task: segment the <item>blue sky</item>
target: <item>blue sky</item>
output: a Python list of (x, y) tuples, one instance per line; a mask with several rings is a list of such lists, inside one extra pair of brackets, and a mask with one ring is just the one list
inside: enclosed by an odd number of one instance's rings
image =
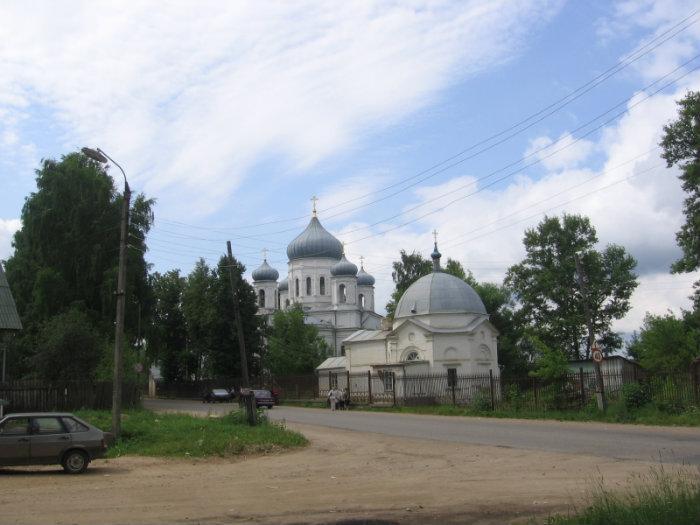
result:
[[(430, 252), (432, 229), (438, 229), (443, 254), (462, 261), (479, 279), (500, 281), (507, 267), (523, 258), (522, 235), (547, 213), (577, 212), (592, 216), (602, 244), (621, 243), (639, 259), (640, 288), (634, 295), (634, 310), (616, 326), (626, 332), (638, 327), (646, 310), (658, 313), (686, 306), (694, 275), (671, 276), (667, 269), (678, 253), (673, 236), (682, 220), (682, 195), (674, 170), (665, 170), (654, 149), (662, 125), (675, 115), (674, 101), (688, 89), (699, 89), (698, 58), (665, 79), (670, 86), (650, 97), (641, 90), (700, 53), (700, 15), (691, 1), (568, 2), (510, 1), (457, 2), (235, 3), (158, 5), (105, 2), (36, 3), (3, 2), (0, 11), (0, 133), (0, 259), (11, 255), (10, 237), (18, 227), (23, 200), (34, 188), (34, 171), (41, 158), (54, 158), (85, 145), (102, 147), (125, 167), (132, 187), (158, 200), (148, 259), (158, 271), (176, 267), (188, 272), (199, 255), (214, 263), (230, 238), (236, 253), (252, 271), (260, 262), (262, 248), (270, 249), (269, 261), (284, 273), (286, 245), (308, 222), (311, 195), (319, 195), (320, 220), (346, 244), (353, 261), (364, 255), (367, 269), (377, 277), (377, 304), (384, 304), (391, 290), (391, 264), (400, 249)], [(683, 30), (578, 99), (505, 142), (432, 177), (393, 196), (406, 180), (568, 95), (691, 14)], [(620, 116), (583, 138), (573, 130), (630, 97)], [(527, 164), (541, 161), (517, 173), (512, 168), (484, 181), (476, 180), (517, 161)], [(484, 185), (512, 171), (513, 175), (490, 187)]]

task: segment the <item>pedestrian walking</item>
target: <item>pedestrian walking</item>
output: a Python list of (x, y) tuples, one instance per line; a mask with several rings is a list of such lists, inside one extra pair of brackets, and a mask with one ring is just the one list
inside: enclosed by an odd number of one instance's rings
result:
[(336, 406), (338, 399), (338, 393), (336, 389), (335, 388), (331, 388), (329, 392), (329, 396), (331, 412), (336, 410)]

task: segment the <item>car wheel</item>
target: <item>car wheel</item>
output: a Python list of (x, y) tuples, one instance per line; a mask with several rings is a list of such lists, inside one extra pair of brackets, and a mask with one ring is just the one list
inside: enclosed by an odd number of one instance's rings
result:
[(62, 464), (65, 471), (70, 474), (79, 474), (84, 472), (87, 468), (89, 462), (89, 458), (85, 452), (78, 450), (71, 450), (64, 456)]

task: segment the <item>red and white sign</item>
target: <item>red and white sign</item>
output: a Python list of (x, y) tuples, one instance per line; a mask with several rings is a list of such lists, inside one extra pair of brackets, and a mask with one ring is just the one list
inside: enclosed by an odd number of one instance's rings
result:
[(598, 345), (594, 345), (591, 349), (591, 355), (593, 360), (597, 363), (601, 363), (603, 360), (603, 354), (601, 350), (596, 346)]

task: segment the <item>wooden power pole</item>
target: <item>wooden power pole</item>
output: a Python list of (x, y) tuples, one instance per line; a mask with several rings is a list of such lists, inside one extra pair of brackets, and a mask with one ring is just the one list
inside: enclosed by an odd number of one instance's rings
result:
[[(595, 345), (594, 322), (593, 313), (591, 309), (586, 280), (586, 278), (581, 260), (580, 255), (576, 253), (575, 258), (579, 287), (584, 303), (588, 333), (588, 346), (589, 352), (593, 349)], [(599, 410), (605, 411), (607, 406), (604, 389), (604, 385), (600, 363), (596, 360), (592, 360), (593, 362), (596, 381), (596, 399)]]
[(242, 378), (243, 384), (240, 386), (247, 388), (250, 386), (248, 372), (247, 360), (243, 330), (238, 301), (238, 276), (234, 269), (234, 261), (232, 253), (231, 242), (227, 240), (227, 251), (229, 263), (229, 274), (232, 291), (234, 320), (236, 327), (240, 356)]

